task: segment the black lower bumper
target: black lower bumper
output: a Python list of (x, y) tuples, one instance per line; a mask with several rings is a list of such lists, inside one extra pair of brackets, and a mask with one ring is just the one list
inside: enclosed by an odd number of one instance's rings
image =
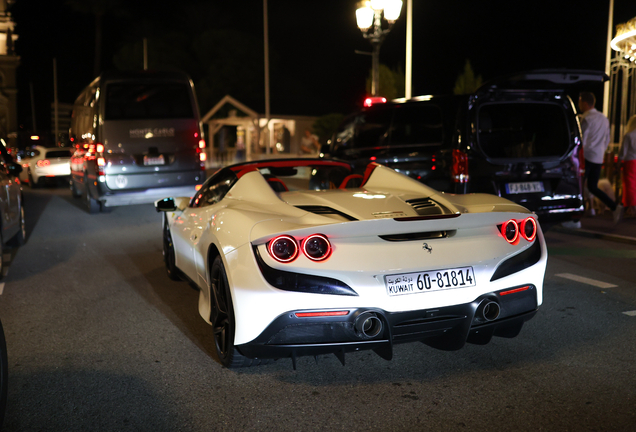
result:
[(449, 350), (459, 350), (465, 343), (486, 344), (495, 336), (512, 338), (518, 335), (524, 323), (537, 313), (537, 290), (532, 284), (508, 289), (483, 295), (469, 303), (439, 308), (402, 312), (388, 312), (381, 309), (367, 308), (337, 310), (344, 315), (334, 316), (302, 316), (308, 312), (330, 312), (326, 311), (291, 311), (278, 317), (255, 340), (235, 347), (245, 356), (251, 358), (289, 358), (334, 353), (344, 362), (344, 353), (370, 349), (389, 361), (393, 357), (393, 344), (420, 341), (436, 349)]

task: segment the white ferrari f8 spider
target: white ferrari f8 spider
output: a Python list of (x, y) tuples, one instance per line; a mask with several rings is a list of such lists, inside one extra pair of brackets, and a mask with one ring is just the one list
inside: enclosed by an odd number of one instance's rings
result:
[(373, 163), (369, 165), (364, 175), (353, 174), (348, 163), (322, 159), (287, 159), (249, 162), (222, 168), (209, 178), (193, 198), (166, 198), (155, 203), (157, 211), (163, 212), (163, 251), (168, 274), (173, 279), (187, 279), (200, 288), (198, 313), (212, 326), (220, 363), (229, 368), (259, 364), (270, 359), (291, 358), (295, 367), (298, 356), (333, 353), (343, 362), (346, 353), (369, 348), (385, 359), (392, 359), (394, 343), (418, 341), (443, 350), (459, 350), (466, 342), (486, 345), (493, 336), (515, 337), (541, 304), (547, 253), (544, 238), (536, 217), (524, 207), (496, 196), (484, 194), (455, 195), (443, 194), (389, 168)]

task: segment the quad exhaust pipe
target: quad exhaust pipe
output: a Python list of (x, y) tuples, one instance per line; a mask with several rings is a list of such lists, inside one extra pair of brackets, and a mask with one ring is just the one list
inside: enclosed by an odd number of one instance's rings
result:
[(359, 336), (366, 338), (373, 338), (377, 336), (382, 332), (383, 326), (382, 320), (375, 313), (369, 312), (364, 312), (358, 316), (355, 320), (354, 325), (356, 332)]

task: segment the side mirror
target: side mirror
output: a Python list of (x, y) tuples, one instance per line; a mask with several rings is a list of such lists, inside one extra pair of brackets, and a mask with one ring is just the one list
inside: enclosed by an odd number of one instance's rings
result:
[(23, 170), (21, 164), (13, 162), (6, 164), (9, 174), (15, 177), (18, 177), (19, 175)]
[(166, 212), (173, 211), (177, 210), (177, 206), (176, 206), (174, 198), (170, 197), (168, 197), (156, 201), (154, 204), (155, 204), (155, 208), (157, 212)]

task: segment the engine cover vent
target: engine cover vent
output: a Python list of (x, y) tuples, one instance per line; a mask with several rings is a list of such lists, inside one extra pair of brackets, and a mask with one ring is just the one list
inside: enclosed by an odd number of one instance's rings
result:
[(429, 198), (418, 198), (409, 200), (405, 202), (413, 207), (417, 214), (421, 216), (436, 215), (448, 214), (450, 211), (438, 203), (433, 200)]

